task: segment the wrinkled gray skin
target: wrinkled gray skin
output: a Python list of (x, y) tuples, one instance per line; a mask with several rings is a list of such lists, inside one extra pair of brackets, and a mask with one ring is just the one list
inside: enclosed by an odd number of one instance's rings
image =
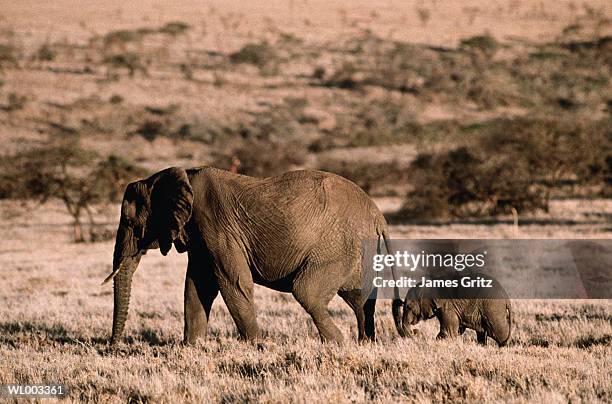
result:
[(422, 287), (411, 288), (408, 292), (403, 305), (403, 316), (401, 326), (397, 327), (399, 334), (404, 337), (412, 334), (411, 326), (416, 324), (420, 321), (437, 317), (440, 324), (440, 330), (437, 339), (452, 338), (462, 334), (466, 328), (475, 330), (477, 334), (477, 340), (480, 344), (486, 345), (487, 336), (496, 341), (500, 347), (506, 345), (510, 337), (512, 319), (510, 300), (505, 297), (505, 293), (498, 283), (494, 282), (495, 288), (499, 288), (495, 293), (496, 298), (492, 299), (477, 298), (463, 299), (441, 299), (424, 297), (424, 291)]
[(253, 293), (254, 283), (292, 294), (312, 318), (323, 340), (341, 341), (343, 336), (330, 317), (326, 306), (336, 293), (340, 295), (356, 313), (359, 340), (375, 338), (374, 319), (375, 299), (363, 299), (373, 291), (367, 289), (362, 296), (361, 240), (386, 236), (387, 226), (383, 216), (369, 197), (353, 183), (337, 175), (314, 171), (294, 171), (273, 178), (258, 179), (208, 167), (194, 169), (170, 168), (157, 173), (146, 179), (129, 184), (125, 192), (114, 251), (113, 272), (107, 279), (114, 277), (114, 310), (111, 342), (116, 343), (122, 335), (127, 317), (132, 277), (143, 254), (149, 249), (159, 248), (165, 256), (173, 244), (178, 252), (188, 252), (188, 262), (184, 299), (184, 342), (193, 343), (206, 333), (212, 304), (220, 292), (243, 338), (251, 340), (259, 336)]

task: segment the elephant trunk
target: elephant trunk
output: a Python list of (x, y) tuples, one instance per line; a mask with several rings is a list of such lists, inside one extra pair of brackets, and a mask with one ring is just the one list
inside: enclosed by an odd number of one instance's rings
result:
[[(399, 335), (402, 337), (409, 337), (415, 335), (416, 331), (409, 326), (411, 325), (410, 314), (405, 312), (406, 308), (403, 302), (399, 299), (395, 299), (392, 303), (392, 311), (395, 325)], [(404, 309), (404, 313), (402, 316), (402, 306)]]
[(405, 332), (405, 325), (403, 324), (403, 320), (402, 311), (403, 303), (401, 299), (395, 298), (392, 303), (392, 313), (395, 325), (398, 332), (401, 337), (407, 336)]
[(414, 335), (415, 334), (415, 330), (411, 329), (409, 324), (406, 323), (408, 322), (403, 322), (402, 326), (402, 330), (400, 334), (403, 337), (409, 337)]
[(140, 255), (124, 259), (119, 265), (118, 270), (113, 280), (114, 284), (114, 305), (112, 331), (111, 344), (116, 344), (123, 333), (128, 313), (131, 289), (131, 284), (133, 275), (138, 265), (140, 259)]
[[(410, 334), (410, 330), (408, 326), (404, 326), (403, 321), (402, 309), (403, 307), (403, 302), (400, 296), (398, 287), (394, 285), (394, 297), (392, 303), (392, 313), (395, 325), (398, 332), (401, 337), (405, 337)], [(381, 254), (381, 247), (380, 243), (382, 237), (387, 254), (391, 254), (392, 252), (387, 231), (385, 229), (379, 237), (378, 242), (377, 254)], [(395, 271), (395, 266), (391, 266), (391, 273), (394, 280), (397, 280), (396, 272)]]

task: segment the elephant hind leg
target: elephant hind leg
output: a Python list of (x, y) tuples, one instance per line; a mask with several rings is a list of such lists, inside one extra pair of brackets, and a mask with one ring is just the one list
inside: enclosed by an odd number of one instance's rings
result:
[(361, 341), (365, 340), (367, 336), (366, 331), (366, 317), (364, 309), (364, 303), (361, 294), (360, 290), (354, 290), (350, 291), (339, 291), (338, 294), (349, 306), (354, 312), (356, 317), (357, 322), (358, 334), (358, 340)]
[(366, 338), (371, 341), (375, 341), (376, 338), (375, 333), (375, 320), (374, 313), (375, 315), (376, 296), (374, 295), (365, 301), (364, 307), (365, 321), (365, 328)]
[(339, 343), (343, 343), (343, 337), (341, 332), (332, 320), (327, 307), (333, 296), (337, 293), (338, 289), (328, 285), (324, 285), (320, 278), (312, 276), (302, 276), (294, 282), (292, 293), (301, 306), (310, 314), (319, 332), (322, 341), (333, 341)]
[(342, 291), (338, 293), (347, 303), (355, 313), (358, 329), (358, 340), (363, 341), (367, 340), (371, 341), (375, 341), (375, 323), (374, 316), (376, 301), (376, 295), (374, 295), (364, 299), (360, 290), (355, 290), (351, 291)]

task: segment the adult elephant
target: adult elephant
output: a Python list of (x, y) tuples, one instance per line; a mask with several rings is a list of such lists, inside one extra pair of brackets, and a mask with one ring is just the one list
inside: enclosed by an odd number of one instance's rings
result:
[(165, 256), (173, 244), (179, 253), (187, 252), (189, 258), (184, 291), (184, 342), (192, 343), (205, 334), (213, 301), (220, 292), (243, 339), (256, 339), (259, 333), (253, 296), (254, 282), (278, 291), (290, 292), (311, 316), (323, 340), (342, 341), (342, 335), (330, 317), (326, 306), (337, 292), (356, 313), (359, 339), (375, 339), (374, 315), (376, 299), (365, 299), (373, 290), (362, 291), (361, 240), (386, 237), (386, 221), (371, 199), (355, 184), (337, 175), (316, 171), (295, 171), (271, 178), (259, 179), (235, 174), (211, 167), (185, 169), (173, 167), (128, 185), (124, 195), (114, 251), (113, 271), (104, 282), (114, 278), (114, 310), (111, 342), (116, 343), (120, 339), (127, 318), (132, 278), (142, 256), (148, 249), (159, 248)]

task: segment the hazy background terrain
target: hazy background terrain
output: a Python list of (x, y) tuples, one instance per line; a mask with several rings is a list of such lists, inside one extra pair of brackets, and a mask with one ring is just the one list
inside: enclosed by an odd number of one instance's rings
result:
[(371, 1), (163, 2), (153, 1), (88, 3), (61, 1), (43, 3), (26, 1), (3, 4), (0, 10), (0, 221), (0, 383), (62, 382), (71, 389), (71, 400), (88, 399), (99, 401), (253, 400), (282, 401), (299, 398), (327, 401), (401, 400), (612, 401), (612, 318), (610, 301), (515, 301), (515, 328), (508, 348), (480, 347), (469, 330), (459, 341), (436, 342), (437, 322), (421, 324), (422, 336), (403, 341), (394, 332), (388, 301), (377, 304), (377, 344), (357, 345), (352, 311), (338, 298), (331, 303), (332, 316), (349, 339), (344, 347), (321, 344), (309, 317), (289, 295), (256, 288), (260, 324), (265, 337), (259, 344), (238, 343), (236, 329), (221, 299), (215, 303), (208, 339), (193, 349), (182, 347), (182, 293), (186, 256), (149, 252), (136, 274), (125, 345), (113, 350), (106, 345), (112, 316), (112, 288), (98, 286), (111, 269), (112, 245), (124, 183), (171, 165), (234, 167), (243, 174), (266, 176), (297, 168), (325, 169), (348, 177), (367, 190), (387, 216), (394, 238), (609, 238), (612, 234), (612, 180), (611, 121), (612, 11), (608, 1)]

